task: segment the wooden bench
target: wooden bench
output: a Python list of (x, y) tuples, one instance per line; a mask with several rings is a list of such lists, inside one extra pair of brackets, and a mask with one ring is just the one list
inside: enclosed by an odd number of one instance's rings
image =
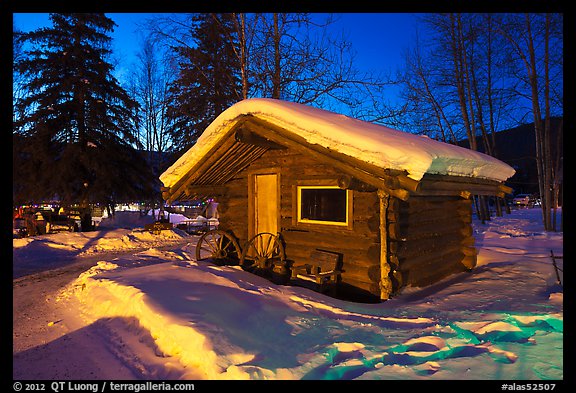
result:
[(320, 292), (324, 291), (329, 284), (333, 290), (340, 279), (342, 254), (335, 252), (317, 249), (310, 253), (309, 263), (301, 265), (292, 266), (291, 278), (294, 279), (303, 278), (309, 280), (313, 280), (317, 285)]
[(179, 222), (176, 227), (185, 231), (189, 234), (197, 235), (202, 234), (210, 230), (208, 221), (186, 220), (182, 220), (184, 221)]

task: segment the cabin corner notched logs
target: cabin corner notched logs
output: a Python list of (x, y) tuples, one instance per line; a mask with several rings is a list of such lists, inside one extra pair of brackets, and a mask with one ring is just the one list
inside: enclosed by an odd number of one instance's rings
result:
[(401, 273), (402, 285), (406, 285), (419, 287), (429, 285), (451, 274), (471, 269), (476, 265), (476, 252), (471, 223), (472, 218), (471, 200), (451, 196), (437, 197), (413, 197), (407, 202), (394, 200), (388, 213), (389, 221), (388, 231), (389, 245), (389, 260), (391, 265)]

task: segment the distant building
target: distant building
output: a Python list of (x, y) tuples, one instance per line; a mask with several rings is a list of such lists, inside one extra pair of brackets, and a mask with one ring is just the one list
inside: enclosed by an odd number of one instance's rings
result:
[[(508, 179), (506, 183), (514, 189), (514, 194), (526, 193), (527, 194), (539, 194), (538, 177), (536, 163), (535, 136), (534, 123), (527, 123), (517, 127), (497, 132), (495, 135), (496, 145), (496, 158), (497, 158), (513, 167), (516, 171), (515, 175)], [(556, 162), (558, 155), (561, 159), (563, 150), (563, 138), (558, 133), (561, 117), (555, 117), (551, 119), (551, 146), (552, 156)], [(477, 141), (478, 151), (485, 152), (484, 145), (480, 137), (477, 137)], [(459, 146), (469, 147), (468, 139), (459, 142)]]

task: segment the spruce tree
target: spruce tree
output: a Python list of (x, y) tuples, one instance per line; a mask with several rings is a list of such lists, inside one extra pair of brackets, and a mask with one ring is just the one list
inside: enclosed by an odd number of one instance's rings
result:
[(19, 114), (14, 123), (14, 202), (27, 202), (57, 198), (64, 205), (78, 203), (86, 206), (89, 202), (112, 203), (130, 199), (144, 199), (153, 193), (151, 173), (141, 154), (134, 148), (138, 143), (134, 119), (136, 105), (112, 74), (113, 67), (109, 62), (111, 37), (115, 23), (103, 14), (74, 13), (70, 14), (50, 14), (52, 26), (22, 34), (17, 38), (31, 47), (15, 65), (17, 69), (26, 79), (26, 96), (16, 101), (15, 113)]
[(174, 121), (171, 131), (175, 147), (179, 149), (185, 149), (191, 146), (208, 125), (224, 110), (241, 99), (240, 61), (234, 50), (234, 46), (237, 41), (237, 35), (232, 14), (210, 14), (197, 14), (192, 17), (191, 34), (195, 41), (195, 46), (178, 46), (174, 47), (180, 62), (180, 72), (170, 89), (170, 107), (167, 115)]

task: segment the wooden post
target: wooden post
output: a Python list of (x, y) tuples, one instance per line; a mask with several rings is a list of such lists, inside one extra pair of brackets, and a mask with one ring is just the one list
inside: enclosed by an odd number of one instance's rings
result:
[(501, 199), (499, 196), (495, 196), (495, 200), (496, 212), (497, 217), (502, 217), (503, 213), (502, 215), (501, 200)]
[(502, 198), (505, 208), (505, 210), (507, 214), (511, 214), (511, 211), (510, 206), (506, 200), (505, 198)]
[(392, 282), (390, 278), (390, 265), (388, 261), (388, 245), (387, 238), (388, 240), (387, 227), (387, 213), (390, 195), (381, 189), (378, 189), (377, 193), (379, 200), (379, 211), (380, 223), (379, 227), (380, 233), (380, 297), (382, 300), (386, 300), (390, 298), (393, 289)]

